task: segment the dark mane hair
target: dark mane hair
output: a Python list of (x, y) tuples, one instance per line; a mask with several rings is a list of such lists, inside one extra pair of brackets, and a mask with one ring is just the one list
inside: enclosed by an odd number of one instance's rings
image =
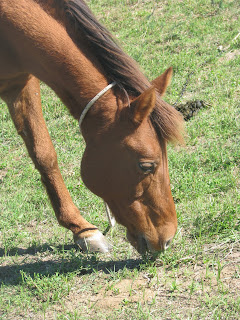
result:
[[(96, 57), (102, 66), (107, 75), (112, 81), (116, 81), (119, 85), (125, 89), (131, 97), (136, 97), (152, 85), (150, 83), (140, 70), (136, 62), (125, 53), (123, 51), (111, 34), (96, 18), (83, 0), (65, 0), (66, 11), (70, 20), (74, 23), (76, 30), (84, 34), (90, 46), (96, 54)], [(170, 141), (182, 141), (182, 125), (183, 121), (181, 115), (172, 107), (161, 99), (158, 94), (156, 106), (150, 116), (150, 120), (158, 135), (158, 136)]]

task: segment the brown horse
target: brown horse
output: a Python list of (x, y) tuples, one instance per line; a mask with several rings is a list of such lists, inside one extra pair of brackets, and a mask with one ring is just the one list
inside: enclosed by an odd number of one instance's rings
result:
[(41, 107), (39, 79), (52, 88), (62, 100), (74, 118), (79, 119), (85, 107), (94, 96), (113, 81), (117, 83), (96, 101), (87, 114), (81, 125), (82, 133), (86, 143), (86, 147), (81, 166), (82, 180), (90, 190), (105, 200), (118, 222), (127, 228), (127, 236), (132, 245), (141, 253), (147, 251), (156, 252), (166, 249), (174, 236), (177, 228), (177, 219), (173, 199), (171, 194), (167, 160), (166, 145), (168, 141), (181, 140), (181, 130), (182, 118), (176, 110), (163, 101), (160, 97), (165, 91), (170, 80), (172, 72), (171, 68), (151, 83), (142, 74), (134, 61), (122, 51), (109, 32), (98, 22), (83, 0), (20, 0), (16, 1), (0, 0), (0, 96), (7, 103), (12, 118), (18, 132), (24, 140), (30, 156), (40, 173), (59, 223), (73, 232), (75, 242), (84, 249), (89, 248), (94, 251), (108, 252), (109, 245), (98, 229), (83, 218), (74, 204), (67, 190), (58, 167), (57, 157), (43, 118)]

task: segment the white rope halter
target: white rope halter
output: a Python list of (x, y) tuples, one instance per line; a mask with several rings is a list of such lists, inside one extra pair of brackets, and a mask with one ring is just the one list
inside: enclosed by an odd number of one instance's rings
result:
[(81, 125), (86, 115), (89, 110), (98, 99), (102, 96), (110, 89), (117, 84), (115, 81), (113, 82), (107, 86), (102, 90), (93, 98), (88, 103), (82, 112), (79, 121), (79, 125), (80, 131), (81, 133)]
[[(81, 125), (86, 115), (89, 110), (98, 99), (102, 96), (110, 89), (116, 85), (117, 84), (115, 81), (113, 82), (107, 86), (102, 90), (92, 99), (90, 101), (86, 106), (82, 112), (80, 116), (79, 123), (80, 133), (81, 131)], [(104, 202), (107, 216), (109, 223), (109, 227), (112, 228), (114, 227), (116, 223), (115, 219), (111, 214), (110, 210), (106, 202)], [(109, 228), (105, 229), (108, 230), (108, 229)], [(106, 234), (106, 231), (105, 232)]]

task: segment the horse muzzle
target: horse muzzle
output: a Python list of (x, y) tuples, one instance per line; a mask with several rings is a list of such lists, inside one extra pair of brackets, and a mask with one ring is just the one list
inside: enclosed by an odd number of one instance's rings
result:
[(170, 238), (164, 241), (161, 241), (161, 240), (156, 244), (158, 245), (153, 245), (150, 240), (146, 239), (147, 238), (143, 235), (139, 235), (136, 237), (135, 237), (131, 234), (128, 231), (127, 233), (127, 237), (129, 241), (136, 250), (142, 255), (143, 255), (147, 252), (149, 252), (152, 254), (157, 254), (163, 252), (168, 249), (172, 241), (173, 237)]

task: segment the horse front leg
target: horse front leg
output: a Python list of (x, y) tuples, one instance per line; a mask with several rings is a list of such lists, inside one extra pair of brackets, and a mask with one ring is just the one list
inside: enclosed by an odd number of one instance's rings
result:
[(105, 252), (109, 251), (110, 247), (105, 238), (97, 228), (85, 220), (80, 214), (79, 210), (74, 204), (64, 182), (58, 166), (57, 156), (50, 137), (43, 117), (41, 105), (39, 81), (35, 77), (26, 75), (13, 80), (9, 82), (7, 87), (1, 95), (3, 99), (7, 102), (11, 116), (18, 132), (24, 140), (30, 156), (36, 167), (40, 172), (42, 181), (45, 186), (57, 218), (59, 224), (72, 231), (75, 243), (79, 245), (84, 251), (96, 251)]

